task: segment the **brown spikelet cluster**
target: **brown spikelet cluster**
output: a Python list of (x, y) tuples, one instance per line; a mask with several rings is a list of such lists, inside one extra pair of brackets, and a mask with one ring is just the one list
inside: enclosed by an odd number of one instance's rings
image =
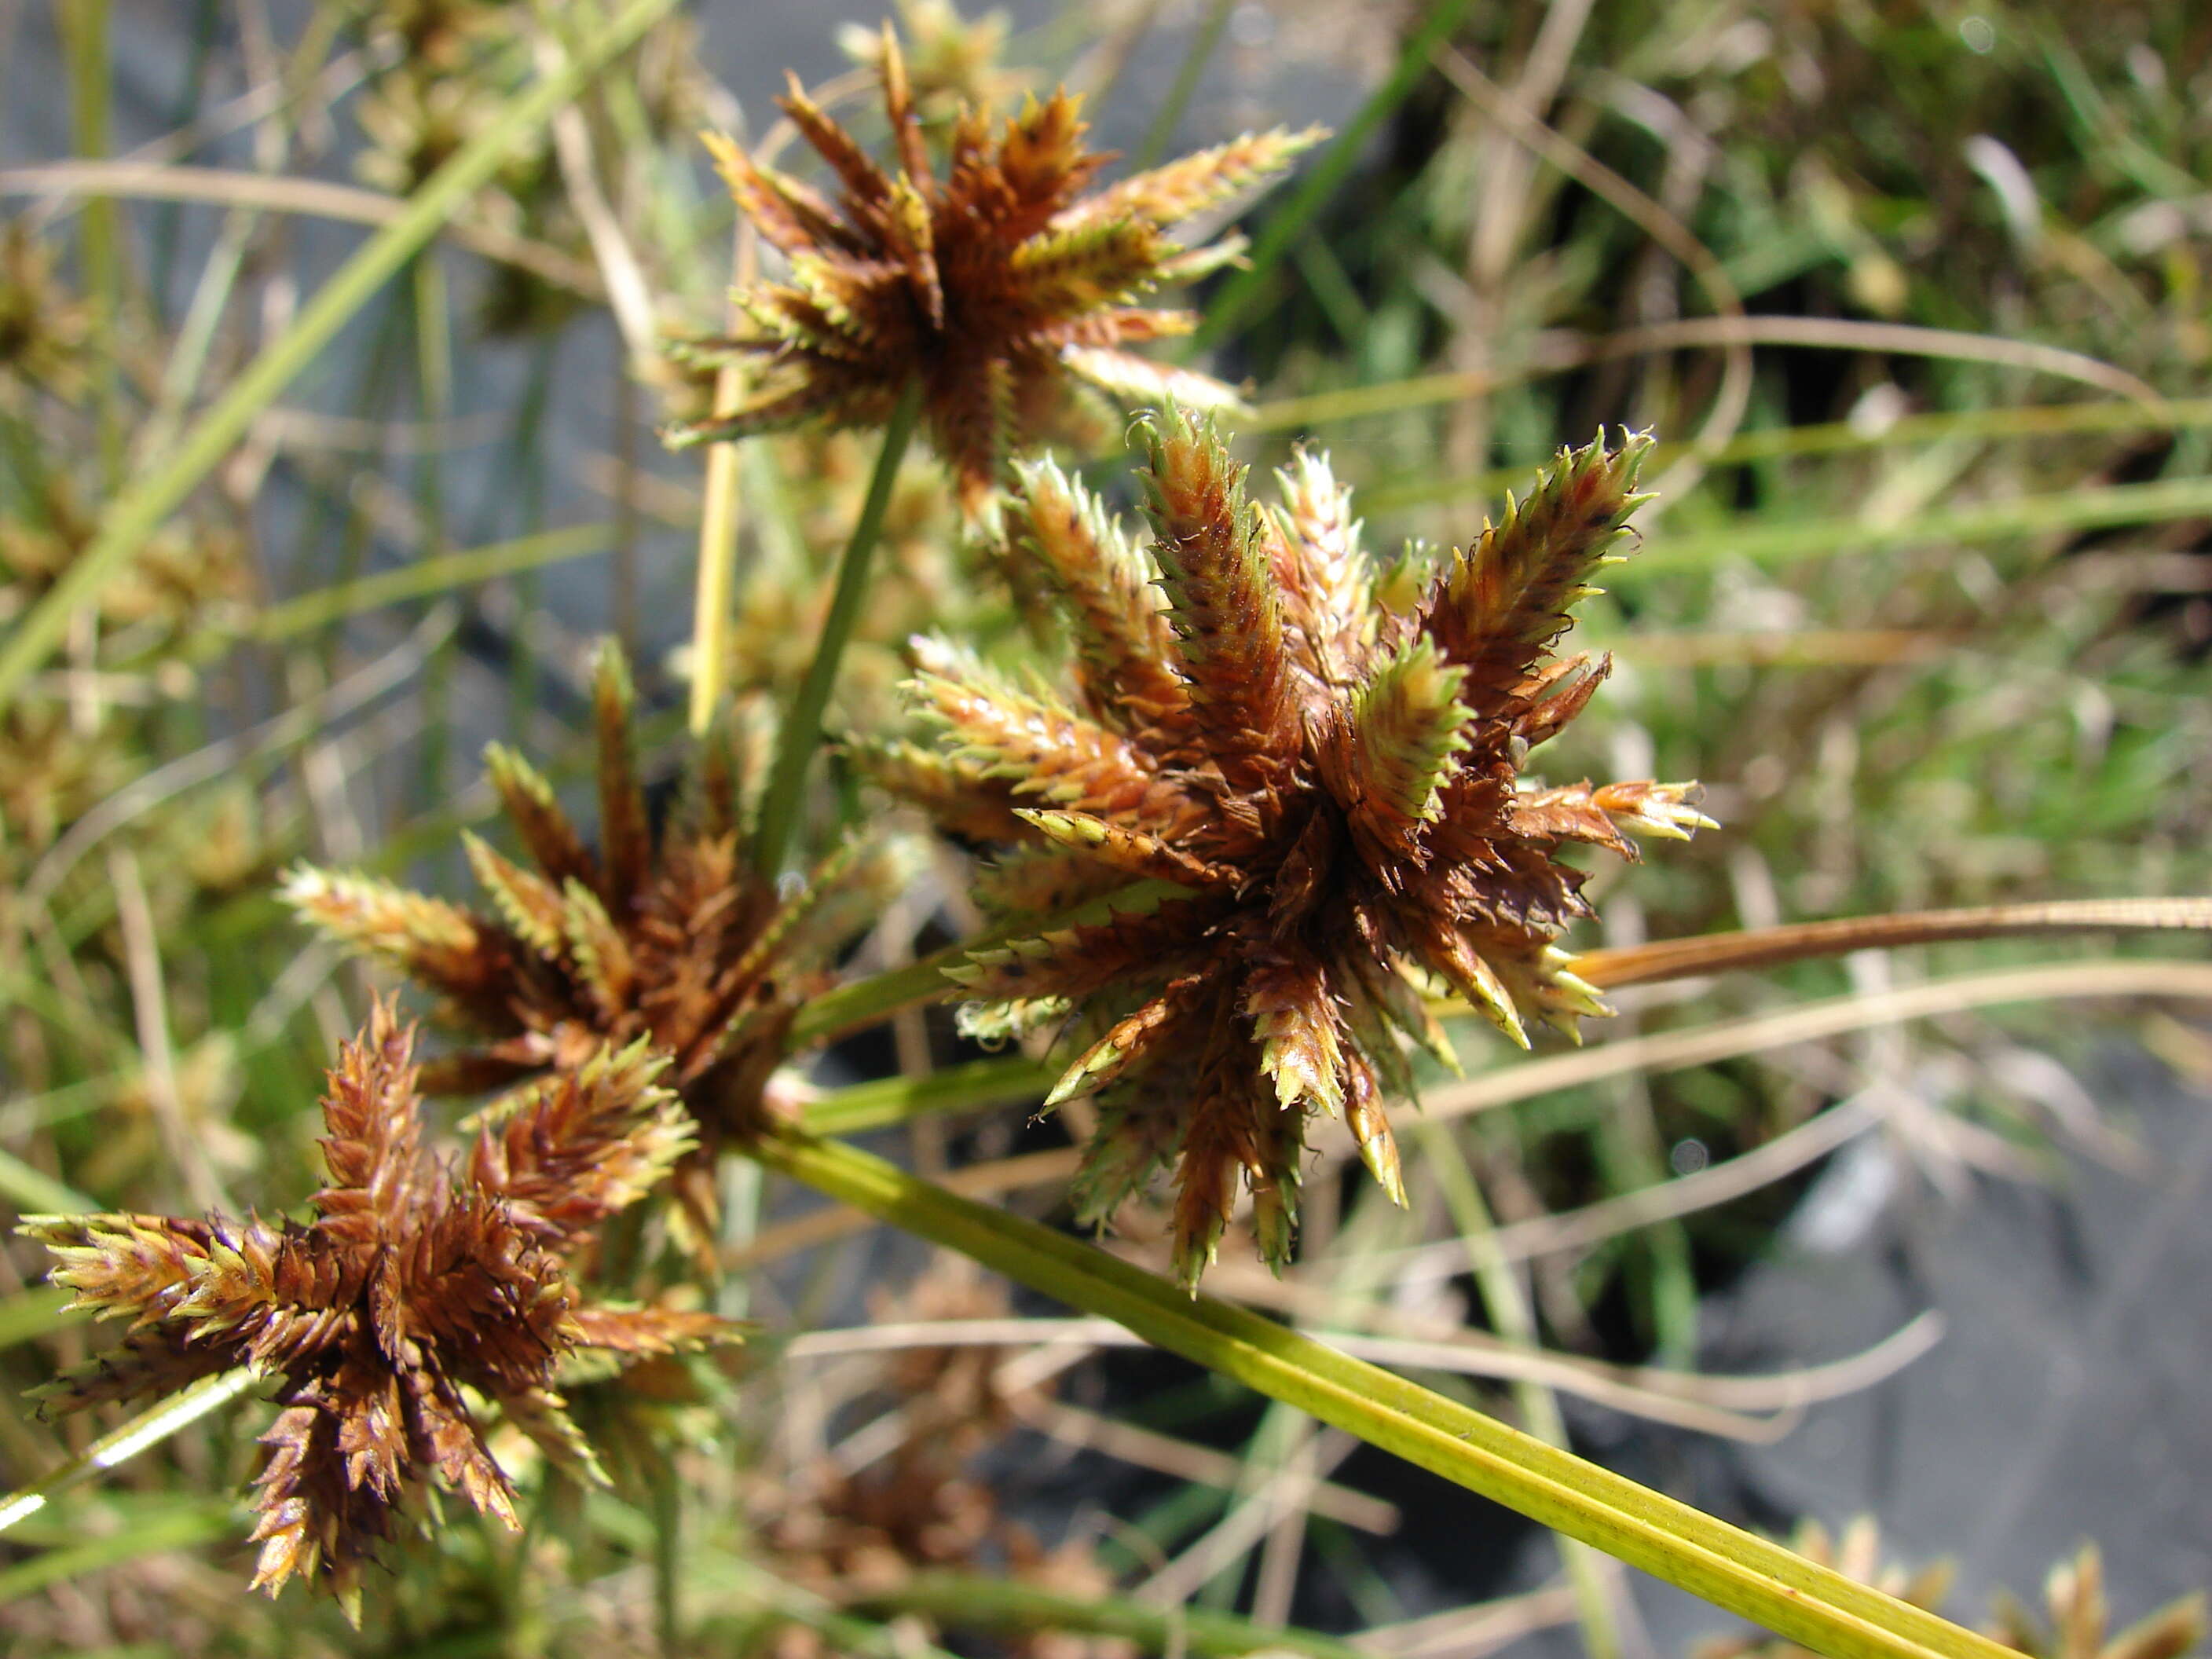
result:
[(0, 407), (12, 407), (19, 392), (34, 387), (67, 399), (82, 392), (87, 380), (88, 348), (92, 331), (90, 307), (63, 286), (56, 272), (57, 258), (52, 247), (34, 235), (23, 219), (0, 220)]
[(789, 262), (787, 278), (738, 292), (745, 325), (732, 337), (685, 349), (696, 362), (738, 354), (763, 371), (748, 401), (730, 416), (674, 429), (675, 442), (711, 441), (795, 424), (884, 425), (909, 384), (919, 380), (926, 427), (971, 512), (990, 495), (1007, 456), (1061, 428), (1086, 398), (1231, 404), (1234, 393), (1215, 380), (1145, 359), (1127, 347), (1190, 331), (1193, 316), (1135, 303), (1158, 285), (1191, 279), (1236, 257), (1243, 244), (1231, 238), (1194, 250), (1170, 240), (1170, 230), (1273, 173), (1318, 135), (1279, 131), (1245, 137), (1084, 195), (1110, 156), (1086, 149), (1079, 99), (1064, 91), (1028, 102), (994, 134), (990, 113), (963, 105), (951, 123), (944, 174), (937, 173), (902, 53), (887, 29), (878, 60), (893, 156), (882, 165), (793, 82), (781, 106), (836, 176), (835, 198), (757, 162), (726, 138), (708, 141), (738, 206)]
[(619, 652), (603, 648), (593, 675), (600, 841), (593, 849), (556, 800), (551, 784), (518, 754), (495, 744), (487, 754), (489, 770), (527, 862), (512, 860), (473, 835), (465, 843), (472, 871), (493, 906), (489, 915), (367, 877), (302, 866), (290, 876), (285, 896), (306, 918), (347, 947), (385, 958), (443, 999), (446, 1015), (479, 1040), (425, 1071), (427, 1085), (441, 1091), (477, 1091), (547, 1071), (568, 1072), (603, 1046), (644, 1042), (671, 1060), (670, 1079), (710, 1146), (721, 1136), (755, 1126), (795, 1004), (819, 983), (835, 949), (858, 931), (907, 874), (904, 849), (896, 844), (850, 843), (787, 896), (750, 863), (740, 830), (743, 759), (726, 734), (704, 738), (678, 805), (656, 835), (631, 746), (633, 685)]
[(50, 1385), (47, 1410), (148, 1398), (240, 1365), (278, 1379), (283, 1408), (262, 1439), (272, 1449), (257, 1484), (258, 1586), (272, 1592), (299, 1573), (357, 1606), (361, 1569), (430, 1475), (511, 1528), (516, 1525), (513, 1481), (492, 1456), (468, 1390), (483, 1397), (561, 1465), (592, 1474), (595, 1467), (554, 1389), (556, 1366), (577, 1350), (652, 1357), (730, 1338), (733, 1328), (702, 1313), (590, 1304), (571, 1270), (604, 1219), (633, 1203), (690, 1146), (692, 1132), (643, 1046), (600, 1052), (569, 1073), (519, 1096), (458, 1163), (425, 1156), (411, 1032), (380, 1003), (363, 1036), (343, 1048), (323, 1102), (327, 1185), (313, 1197), (311, 1222), (169, 1218), (127, 1214), (29, 1218), (23, 1227), (60, 1259), (52, 1279), (76, 1291), (75, 1307), (132, 1322), (122, 1346)]
[[(16, 696), (0, 710), (0, 892), (21, 885), (26, 861), (43, 854), (74, 823), (146, 769), (160, 707), (167, 702), (198, 700), (198, 684), (191, 672), (176, 663), (149, 678), (145, 708), (105, 706), (89, 720), (66, 699)], [(171, 653), (200, 630), (237, 625), (248, 586), (245, 544), (235, 536), (199, 520), (187, 519), (162, 529), (102, 591), (96, 607), (97, 627), (108, 650), (133, 655)], [(98, 485), (70, 476), (70, 458), (55, 443), (37, 499), (26, 514), (0, 511), (0, 620), (18, 618), (50, 593), (90, 545), (97, 526)], [(211, 837), (178, 836), (176, 844), (193, 848), (191, 862), (213, 877), (226, 866), (241, 876), (252, 861), (219, 858)], [(240, 783), (229, 793), (234, 803), (251, 803), (251, 792)], [(185, 897), (179, 884), (163, 884), (179, 890), (155, 895), (173, 904)], [(5, 294), (0, 291), (0, 337), (6, 332)]]
[(967, 1028), (988, 1038), (1066, 1019), (1079, 1048), (1051, 1098), (1097, 1093), (1101, 1122), (1078, 1188), (1082, 1213), (1102, 1222), (1161, 1164), (1176, 1164), (1177, 1270), (1194, 1284), (1246, 1189), (1261, 1252), (1273, 1264), (1288, 1259), (1306, 1122), (1316, 1112), (1343, 1115), (1385, 1188), (1401, 1190), (1383, 1100), (1412, 1086), (1401, 1036), (1449, 1058), (1422, 1000), (1431, 986), (1456, 991), (1519, 1043), (1531, 1018), (1572, 1030), (1577, 1016), (1607, 1012), (1553, 941), (1589, 908), (1561, 848), (1583, 842), (1634, 858), (1629, 832), (1680, 838), (1702, 823), (1690, 785), (1531, 786), (1520, 776), (1529, 750), (1574, 718), (1607, 674), (1607, 659), (1552, 654), (1589, 576), (1622, 543), (1644, 438), (1565, 453), (1503, 520), (1432, 573), (1377, 567), (1361, 549), (1347, 497), (1314, 455), (1284, 474), (1281, 507), (1263, 513), (1212, 433), (1175, 412), (1147, 426), (1152, 541), (1146, 550), (1050, 463), (1024, 469), (1009, 520), (1057, 589), (1077, 646), (1073, 696), (996, 677), (948, 646), (918, 641), (913, 703), (944, 729), (939, 751), (899, 746), (871, 756), (877, 775), (972, 835), (1019, 834), (996, 876), (999, 903), (1020, 918), (1143, 880), (1172, 884), (1094, 922), (1055, 927), (970, 957)]

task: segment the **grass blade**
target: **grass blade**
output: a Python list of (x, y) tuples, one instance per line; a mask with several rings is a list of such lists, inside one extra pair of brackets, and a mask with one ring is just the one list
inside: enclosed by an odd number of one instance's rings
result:
[(1203, 1659), (1234, 1659), (1260, 1652), (1292, 1654), (1306, 1659), (1372, 1659), (1366, 1650), (1340, 1639), (1298, 1629), (1261, 1625), (1233, 1614), (1193, 1607), (1164, 1608), (1123, 1595), (1091, 1599), (1061, 1595), (1018, 1581), (948, 1572), (924, 1572), (857, 1604), (858, 1610), (886, 1617), (901, 1613), (922, 1613), (952, 1628), (1016, 1635), (1059, 1631), (1122, 1638), (1155, 1651), (1189, 1653)]
[(193, 424), (174, 453), (125, 489), (105, 514), (91, 543), (0, 647), (0, 705), (59, 641), (72, 614), (89, 603), (243, 436), (254, 419), (317, 357), (361, 307), (425, 245), (471, 194), (491, 179), (520, 141), (546, 121), (611, 59), (674, 7), (677, 0), (635, 0), (580, 46), (562, 69), (517, 98), (410, 198), (404, 212), (361, 247), (316, 295), (283, 335), (264, 349)]
[(100, 1437), (46, 1476), (0, 1499), (0, 1533), (46, 1507), (55, 1496), (106, 1470), (111, 1469), (213, 1413), (264, 1380), (251, 1370), (243, 1368), (202, 1380), (161, 1401), (115, 1430)]
[(2008, 1649), (1888, 1596), (1370, 1364), (1358, 1361), (1243, 1310), (1183, 1292), (1163, 1279), (1030, 1221), (959, 1198), (848, 1146), (796, 1135), (765, 1139), (748, 1150), (763, 1164), (873, 1217), (963, 1254), (1033, 1289), (1121, 1324), (1135, 1334), (1539, 1521), (1833, 1659), (2002, 1659)]
[(1218, 343), (1243, 319), (1279, 260), (1349, 175), (1373, 132), (1406, 98), (1429, 68), (1430, 54), (1446, 39), (1468, 9), (1468, 0), (1435, 0), (1418, 31), (1407, 41), (1393, 71), (1310, 167), (1296, 192), (1267, 222), (1255, 236), (1248, 264), (1225, 282), (1213, 299), (1192, 342), (1193, 350), (1202, 350)]
[(945, 1067), (923, 1077), (895, 1076), (848, 1086), (824, 1095), (807, 1106), (804, 1121), (810, 1132), (827, 1135), (848, 1134), (946, 1110), (968, 1110), (1043, 1097), (1064, 1068), (1017, 1054), (975, 1060)]

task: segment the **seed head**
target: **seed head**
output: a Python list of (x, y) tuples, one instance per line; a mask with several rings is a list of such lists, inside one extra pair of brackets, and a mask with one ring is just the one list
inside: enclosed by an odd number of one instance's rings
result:
[(1032, 98), (994, 134), (989, 113), (963, 105), (951, 124), (945, 173), (937, 173), (902, 53), (887, 28), (877, 63), (891, 136), (892, 160), (881, 164), (793, 82), (781, 106), (836, 176), (835, 198), (757, 162), (726, 137), (708, 140), (737, 204), (788, 262), (787, 277), (737, 293), (746, 324), (731, 337), (685, 349), (695, 362), (739, 354), (763, 371), (748, 402), (729, 416), (672, 429), (678, 444), (716, 441), (789, 425), (872, 426), (886, 422), (905, 386), (919, 378), (927, 428), (969, 511), (979, 510), (998, 483), (1005, 459), (1060, 428), (1087, 398), (1233, 404), (1231, 389), (1204, 376), (1154, 363), (1126, 348), (1190, 331), (1189, 313), (1148, 309), (1135, 302), (1150, 289), (1218, 267), (1242, 249), (1235, 240), (1193, 249), (1170, 240), (1169, 230), (1275, 172), (1319, 135), (1278, 131), (1243, 137), (1084, 195), (1109, 157), (1085, 148), (1079, 99), (1061, 90), (1042, 102)]
[(836, 948), (860, 930), (909, 872), (908, 853), (899, 844), (853, 842), (822, 864), (798, 892), (785, 896), (746, 859), (739, 830), (744, 760), (724, 732), (702, 739), (678, 805), (659, 833), (651, 822), (631, 744), (632, 684), (620, 653), (605, 647), (593, 676), (600, 836), (591, 848), (544, 777), (516, 752), (495, 744), (486, 761), (524, 859), (517, 862), (471, 836), (466, 854), (490, 909), (469, 908), (369, 877), (301, 866), (290, 874), (285, 896), (310, 921), (350, 949), (385, 958), (442, 999), (445, 1018), (478, 1040), (426, 1070), (426, 1085), (439, 1091), (474, 1091), (575, 1068), (604, 1048), (642, 1042), (670, 1060), (669, 1081), (699, 1126), (707, 1152), (721, 1136), (756, 1127), (793, 1007), (822, 982)]
[(578, 1350), (649, 1357), (733, 1338), (735, 1328), (700, 1313), (590, 1304), (569, 1267), (604, 1221), (653, 1185), (691, 1143), (692, 1131), (643, 1045), (598, 1054), (573, 1073), (521, 1097), (459, 1164), (424, 1156), (411, 1031), (381, 1002), (362, 1037), (343, 1048), (323, 1103), (327, 1185), (313, 1197), (310, 1223), (109, 1215), (27, 1218), (22, 1229), (55, 1253), (54, 1281), (76, 1291), (73, 1307), (132, 1321), (122, 1346), (48, 1385), (43, 1404), (52, 1412), (151, 1397), (240, 1365), (278, 1379), (283, 1408), (262, 1439), (272, 1450), (255, 1485), (260, 1558), (253, 1584), (273, 1593), (295, 1573), (337, 1593), (357, 1619), (361, 1569), (432, 1477), (510, 1528), (517, 1525), (513, 1481), (491, 1455), (467, 1389), (571, 1468), (578, 1440), (554, 1386), (558, 1363)]
[(1263, 512), (1212, 432), (1175, 410), (1140, 428), (1150, 459), (1147, 548), (1049, 462), (1020, 469), (1009, 521), (1055, 587), (1075, 641), (1073, 696), (999, 678), (947, 646), (917, 641), (913, 704), (943, 729), (939, 751), (873, 750), (877, 776), (972, 834), (1008, 818), (1021, 825), (994, 877), (998, 905), (1018, 919), (1143, 878), (1176, 884), (1182, 894), (979, 952), (953, 975), (974, 997), (963, 1019), (986, 1037), (1066, 1021), (1069, 1062), (1052, 1099), (1097, 1094), (1100, 1125), (1078, 1186), (1081, 1212), (1103, 1222), (1161, 1165), (1175, 1165), (1177, 1268), (1194, 1284), (1245, 1193), (1262, 1255), (1279, 1266), (1291, 1250), (1305, 1126), (1316, 1112), (1345, 1117), (1376, 1179), (1402, 1195), (1384, 1100), (1411, 1091), (1403, 1042), (1449, 1054), (1425, 1009), (1425, 991), (1449, 986), (1524, 1047), (1530, 1019), (1563, 1027), (1606, 1010), (1554, 941), (1589, 910), (1561, 848), (1582, 841), (1634, 859), (1629, 833), (1680, 838), (1705, 823), (1688, 784), (1536, 787), (1520, 777), (1528, 751), (1577, 714), (1607, 673), (1606, 659), (1553, 655), (1589, 577), (1623, 544), (1643, 437), (1562, 453), (1530, 494), (1422, 585), (1387, 579), (1362, 549), (1348, 499), (1319, 456), (1304, 456), (1281, 477), (1281, 506)]

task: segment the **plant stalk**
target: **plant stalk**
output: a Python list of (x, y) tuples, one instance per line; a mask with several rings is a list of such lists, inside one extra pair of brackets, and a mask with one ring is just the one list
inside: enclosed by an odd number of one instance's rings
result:
[(1448, 37), (1468, 9), (1469, 0), (1435, 0), (1416, 33), (1408, 40), (1390, 76), (1375, 92), (1313, 164), (1294, 196), (1270, 217), (1256, 235), (1248, 264), (1222, 285), (1192, 339), (1192, 350), (1205, 350), (1228, 335), (1253, 306), (1274, 266), (1358, 163), (1369, 137), (1411, 92), (1429, 67), (1431, 55)]
[(2007, 1659), (2010, 1650), (1466, 1407), (1236, 1307), (1184, 1292), (1162, 1278), (1031, 1221), (960, 1198), (854, 1148), (795, 1133), (761, 1139), (745, 1151), (769, 1167), (884, 1222), (936, 1243), (1069, 1305), (1115, 1320), (1140, 1337), (1290, 1405), (1833, 1659)]
[(243, 1368), (201, 1380), (167, 1398), (101, 1437), (43, 1478), (0, 1499), (0, 1533), (44, 1508), (55, 1497), (99, 1473), (113, 1468), (178, 1432), (255, 1387), (263, 1379), (252, 1370)]
[(910, 963), (832, 990), (800, 1006), (787, 1036), (787, 1050), (795, 1051), (875, 1023), (908, 1006), (939, 1000), (958, 988), (945, 976), (945, 969), (960, 965), (975, 951), (1079, 925), (1100, 923), (1118, 914), (1143, 914), (1169, 899), (1190, 896), (1190, 890), (1166, 881), (1148, 878), (1042, 920), (1026, 919), (1000, 927), (927, 955)]
[(1302, 1659), (1363, 1659), (1365, 1650), (1340, 1639), (1297, 1629), (1265, 1626), (1234, 1614), (1188, 1607), (1162, 1607), (1123, 1595), (1104, 1599), (1075, 1598), (1011, 1579), (951, 1572), (921, 1572), (890, 1589), (869, 1595), (853, 1607), (874, 1615), (920, 1613), (952, 1629), (1019, 1635), (1045, 1632), (1073, 1632), (1121, 1638), (1158, 1652), (1184, 1652), (1204, 1659), (1236, 1659), (1261, 1652), (1302, 1656)]
[(918, 379), (908, 382), (886, 425), (865, 501), (842, 558), (831, 605), (806, 674), (780, 732), (777, 750), (762, 802), (753, 853), (757, 868), (772, 877), (780, 871), (800, 817), (806, 769), (822, 736), (822, 720), (844, 652), (855, 629), (868, 589), (872, 562), (901, 463), (919, 420), (923, 387)]
[(2066, 932), (2212, 931), (2212, 897), (2136, 898), (2022, 903), (1838, 919), (1656, 942), (1628, 947), (1595, 950), (1575, 957), (1570, 969), (1593, 986), (1620, 987), (1832, 957), (1859, 950)]
[[(689, 726), (694, 737), (702, 736), (711, 724), (727, 678), (740, 507), (741, 452), (736, 440), (710, 445), (706, 459), (696, 582), (692, 678), (690, 690)], [(716, 417), (728, 417), (742, 404), (747, 372), (742, 358), (735, 356), (717, 372), (712, 408)], [(754, 281), (757, 239), (742, 215), (732, 252), (735, 285), (740, 290)]]

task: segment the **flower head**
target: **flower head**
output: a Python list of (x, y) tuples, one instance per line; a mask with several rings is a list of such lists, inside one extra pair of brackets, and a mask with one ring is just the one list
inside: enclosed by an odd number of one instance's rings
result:
[(64, 287), (56, 275), (57, 257), (52, 248), (33, 236), (24, 220), (0, 220), (0, 392), (11, 392), (10, 382), (44, 389), (68, 401), (81, 392), (87, 385), (92, 325), (89, 307)]
[(1103, 1110), (1078, 1193), (1085, 1214), (1103, 1221), (1161, 1164), (1177, 1166), (1177, 1268), (1194, 1283), (1246, 1188), (1261, 1251), (1279, 1264), (1290, 1250), (1305, 1123), (1316, 1111), (1345, 1116), (1373, 1173), (1395, 1194), (1401, 1185), (1382, 1101), (1411, 1089), (1400, 1037), (1446, 1050), (1424, 1009), (1425, 988), (1449, 986), (1522, 1045), (1531, 1018), (1572, 1030), (1577, 1016), (1607, 1012), (1553, 941), (1589, 908), (1561, 848), (1579, 841), (1634, 858), (1630, 833), (1680, 838), (1702, 823), (1691, 785), (1533, 786), (1519, 775), (1529, 751), (1574, 718), (1607, 674), (1607, 659), (1551, 654), (1588, 578), (1622, 540), (1644, 438), (1562, 454), (1528, 497), (1431, 574), (1371, 562), (1324, 459), (1305, 455), (1284, 476), (1281, 507), (1262, 513), (1218, 439), (1173, 412), (1147, 426), (1153, 539), (1147, 553), (1051, 463), (1023, 469), (1010, 519), (1058, 590), (1076, 642), (1075, 696), (1001, 679), (947, 646), (918, 641), (914, 703), (945, 729), (937, 753), (908, 745), (874, 751), (877, 775), (970, 834), (1018, 841), (997, 872), (1000, 904), (1019, 915), (1081, 902), (1138, 878), (1171, 883), (1181, 893), (977, 954), (955, 975), (971, 994), (967, 1028), (987, 1037), (1066, 1018), (1085, 1037), (1051, 1098), (1098, 1093)]
[(24, 1228), (60, 1258), (52, 1277), (77, 1292), (72, 1306), (133, 1322), (122, 1346), (49, 1385), (48, 1410), (150, 1397), (240, 1365), (280, 1379), (283, 1408), (262, 1439), (272, 1451), (257, 1482), (260, 1556), (254, 1585), (273, 1592), (297, 1572), (357, 1602), (360, 1569), (429, 1475), (511, 1528), (516, 1525), (513, 1481), (493, 1457), (465, 1389), (479, 1394), (564, 1467), (597, 1472), (553, 1385), (558, 1362), (578, 1350), (657, 1356), (733, 1336), (734, 1328), (703, 1313), (589, 1304), (569, 1266), (606, 1218), (636, 1200), (690, 1144), (692, 1127), (654, 1076), (662, 1065), (641, 1047), (600, 1053), (570, 1074), (520, 1096), (458, 1164), (425, 1157), (410, 1031), (380, 1003), (363, 1036), (343, 1048), (323, 1103), (328, 1184), (312, 1199), (312, 1222), (171, 1218), (125, 1214), (27, 1218)]
[(489, 915), (362, 875), (301, 867), (292, 873), (285, 896), (308, 920), (348, 946), (386, 958), (444, 1000), (446, 1014), (480, 1041), (428, 1069), (429, 1086), (454, 1092), (494, 1087), (549, 1070), (568, 1072), (604, 1046), (643, 1041), (672, 1060), (670, 1079), (708, 1140), (752, 1124), (796, 1003), (820, 982), (833, 951), (862, 926), (907, 872), (898, 845), (850, 843), (787, 896), (748, 861), (739, 830), (742, 761), (726, 733), (703, 739), (680, 804), (656, 835), (635, 764), (630, 734), (633, 690), (623, 657), (610, 647), (599, 653), (594, 680), (600, 835), (593, 849), (558, 803), (550, 782), (516, 752), (495, 745), (487, 754), (489, 774), (527, 860), (517, 863), (473, 835), (465, 842), (472, 872), (491, 902)]
[(902, 53), (887, 32), (878, 63), (894, 158), (881, 165), (793, 83), (781, 106), (836, 177), (835, 199), (757, 162), (726, 138), (708, 140), (739, 208), (789, 262), (788, 277), (737, 293), (746, 324), (731, 338), (692, 348), (697, 357), (739, 353), (766, 370), (747, 403), (726, 416), (677, 429), (678, 442), (707, 441), (810, 422), (858, 427), (885, 424), (906, 386), (919, 379), (928, 431), (971, 511), (988, 498), (1006, 457), (1046, 434), (1082, 393), (1206, 404), (1234, 402), (1226, 386), (1137, 356), (1127, 346), (1189, 331), (1191, 316), (1134, 304), (1146, 290), (1216, 268), (1240, 250), (1232, 240), (1192, 250), (1169, 240), (1170, 229), (1276, 171), (1318, 135), (1278, 131), (1240, 138), (1084, 195), (1109, 157), (1085, 148), (1079, 99), (1065, 92), (1027, 103), (994, 136), (989, 114), (963, 106), (951, 124), (946, 173), (935, 173)]

